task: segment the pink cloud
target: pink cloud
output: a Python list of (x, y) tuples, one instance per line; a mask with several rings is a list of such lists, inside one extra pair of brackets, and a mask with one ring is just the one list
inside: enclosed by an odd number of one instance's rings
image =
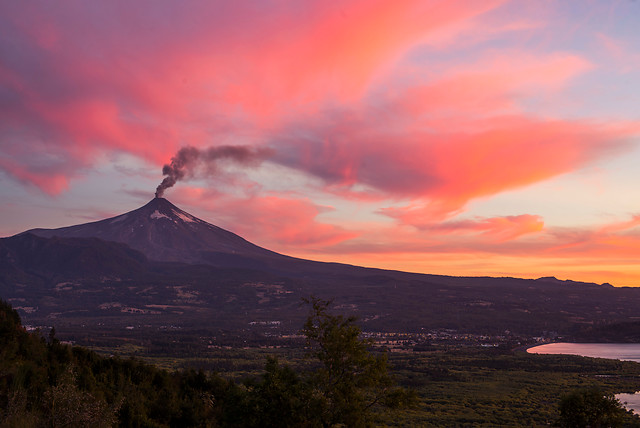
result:
[(233, 231), (258, 244), (277, 251), (290, 252), (294, 249), (309, 247), (313, 248), (331, 246), (358, 236), (359, 232), (351, 231), (339, 226), (323, 222), (316, 217), (333, 208), (320, 206), (306, 199), (271, 195), (241, 198), (197, 188), (183, 186), (179, 191), (170, 197), (182, 206), (195, 206), (197, 210), (202, 210), (202, 218)]
[(596, 37), (597, 44), (610, 61), (611, 61), (608, 65), (614, 64), (616, 71), (623, 73), (628, 73), (640, 69), (640, 56), (634, 48), (630, 47), (623, 41), (603, 33), (598, 33)]
[(23, 183), (37, 187), (42, 191), (52, 196), (60, 194), (69, 187), (69, 180), (67, 174), (53, 173), (46, 171), (32, 171), (19, 165), (8, 162), (0, 159), (0, 168)]
[[(545, 264), (577, 263), (578, 260), (591, 260), (594, 265), (619, 265), (620, 272), (630, 271), (637, 268), (636, 257), (640, 249), (640, 215), (635, 215), (629, 220), (591, 227), (573, 228), (545, 227), (541, 217), (529, 214), (525, 215), (450, 221), (431, 225), (428, 229), (409, 230), (405, 228), (389, 227), (364, 233), (352, 241), (347, 241), (325, 249), (330, 254), (421, 254), (425, 257), (438, 259), (447, 254), (483, 254), (489, 264), (494, 257), (511, 257), (514, 264), (526, 264), (528, 259), (545, 260)], [(376, 242), (385, 242), (385, 245), (375, 245)]]
[[(316, 221), (316, 217), (321, 213), (322, 208), (308, 201), (299, 199), (287, 199), (275, 196), (267, 196), (246, 201), (238, 201), (235, 211), (239, 213), (245, 213), (244, 224), (252, 224), (252, 233), (257, 231), (278, 241), (283, 245), (294, 246), (322, 246), (335, 244), (357, 236), (357, 234), (345, 230), (341, 227)], [(257, 214), (247, 215), (247, 209)]]
[(513, 217), (479, 218), (446, 222), (432, 225), (429, 229), (415, 229), (404, 227), (360, 224), (362, 232), (356, 237), (331, 245), (317, 248), (313, 251), (302, 248), (296, 255), (319, 259), (418, 272), (438, 273), (448, 275), (455, 273), (466, 275), (516, 276), (532, 278), (548, 275), (577, 280), (611, 282), (617, 285), (639, 285), (640, 269), (637, 265), (637, 255), (640, 251), (640, 217), (636, 215), (629, 220), (597, 226), (569, 229), (543, 225), (542, 218), (534, 215), (522, 215)]
[(640, 215), (634, 215), (630, 220), (611, 223), (598, 227), (575, 229), (559, 228), (549, 231), (554, 243), (547, 248), (548, 255), (559, 257), (591, 257), (604, 259), (633, 260), (640, 251)]
[[(19, 7), (4, 16), (4, 33), (14, 44), (2, 44), (4, 63), (0, 68), (0, 80), (12, 100), (0, 108), (0, 131), (13, 134), (22, 146), (34, 147), (34, 140), (68, 158), (67, 164), (52, 164), (48, 172), (73, 179), (72, 167), (90, 167), (104, 151), (125, 151), (160, 165), (168, 161), (181, 145), (208, 146), (238, 137), (260, 145), (267, 139), (281, 152), (281, 162), (325, 179), (328, 191), (349, 198), (417, 198), (404, 212), (431, 211), (443, 217), (459, 211), (468, 200), (524, 185), (578, 168), (600, 157), (603, 145), (622, 146), (621, 140), (633, 132), (605, 128), (597, 124), (530, 117), (520, 110), (520, 100), (540, 92), (550, 94), (592, 66), (585, 58), (565, 53), (537, 54), (507, 50), (478, 54), (473, 62), (441, 61), (428, 67), (409, 63), (405, 56), (419, 45), (439, 42), (451, 48), (451, 37), (443, 43), (442, 33), (463, 34), (471, 29), (496, 35), (496, 31), (514, 32), (529, 25), (479, 26), (480, 19), (501, 6), (502, 2), (418, 2), (353, 1), (336, 6), (325, 2), (246, 7), (233, 4), (198, 3), (198, 7), (179, 7), (168, 3), (152, 8), (115, 2), (104, 5), (78, 4), (73, 7)], [(12, 159), (25, 171), (18, 179), (26, 182), (47, 158), (32, 149), (30, 155)], [(400, 218), (397, 207), (384, 212)], [(587, 140), (582, 149), (576, 141), (584, 136)], [(491, 172), (477, 179), (482, 168)], [(543, 159), (553, 165), (535, 164)]]
[(428, 230), (442, 234), (466, 234), (470, 233), (484, 235), (489, 239), (494, 241), (501, 242), (512, 240), (521, 236), (542, 231), (544, 227), (544, 222), (540, 216), (524, 214), (525, 215), (499, 217), (471, 220), (450, 221), (438, 224)]
[[(513, 51), (502, 51), (499, 53), (487, 54), (475, 62), (460, 64), (449, 64), (435, 76), (424, 82), (417, 78), (407, 89), (389, 100), (392, 103), (397, 103), (403, 113), (427, 120), (430, 126), (440, 130), (450, 129), (448, 123), (443, 127), (433, 118), (469, 116), (474, 119), (500, 114), (521, 112), (522, 108), (518, 105), (525, 99), (543, 95), (552, 96), (566, 85), (571, 79), (584, 73), (594, 67), (585, 59), (576, 55), (564, 53), (556, 53), (544, 55)], [(468, 124), (460, 124), (464, 130)]]
[[(3, 64), (0, 68), (0, 83), (5, 89), (7, 103), (0, 107), (0, 131), (14, 133), (24, 146), (32, 144), (34, 134), (44, 136), (48, 145), (58, 148), (81, 166), (91, 166), (95, 157), (108, 150), (125, 151), (161, 165), (182, 145), (211, 146), (212, 140), (243, 134), (260, 141), (262, 129), (302, 111), (313, 112), (328, 99), (342, 102), (360, 99), (377, 77), (389, 70), (389, 66), (435, 31), (454, 25), (459, 26), (497, 6), (501, 2), (436, 2), (427, 7), (421, 2), (354, 1), (335, 5), (326, 2), (238, 5), (233, 3), (197, 2), (188, 8), (170, 3), (134, 4), (115, 2), (100, 5), (84, 3), (54, 7), (46, 2), (14, 8), (2, 14)], [(73, 175), (61, 167), (55, 174)]]
[(585, 121), (546, 120), (521, 116), (505, 116), (469, 122), (472, 129), (465, 132), (430, 132), (415, 124), (411, 130), (401, 127), (398, 133), (394, 121), (379, 112), (348, 111), (333, 113), (317, 118), (315, 125), (292, 126), (282, 132), (278, 140), (282, 148), (276, 158), (285, 165), (303, 170), (324, 180), (328, 190), (349, 198), (353, 189), (370, 189), (370, 194), (380, 198), (411, 199), (411, 204), (401, 207), (390, 207), (379, 211), (411, 225), (444, 219), (460, 212), (469, 200), (521, 187), (576, 170), (599, 160), (619, 153), (631, 147), (630, 138), (639, 131), (634, 124), (601, 124)]
[(530, 115), (520, 104), (529, 97), (553, 98), (573, 78), (589, 70), (593, 65), (579, 56), (561, 53), (538, 55), (514, 52), (501, 52), (483, 56), (473, 64), (451, 64), (435, 73), (425, 73), (428, 77), (426, 81), (413, 77), (387, 83), (386, 90), (373, 93), (358, 105), (326, 108), (323, 113), (303, 117), (279, 130), (272, 138), (281, 148), (278, 162), (307, 172), (324, 180), (328, 192), (350, 199), (411, 199), (409, 205), (383, 208), (379, 212), (409, 224), (419, 225), (448, 218), (461, 212), (470, 200), (525, 186), (579, 169), (633, 147), (630, 139), (638, 133), (638, 124), (621, 122), (599, 123), (595, 121), (557, 119)]

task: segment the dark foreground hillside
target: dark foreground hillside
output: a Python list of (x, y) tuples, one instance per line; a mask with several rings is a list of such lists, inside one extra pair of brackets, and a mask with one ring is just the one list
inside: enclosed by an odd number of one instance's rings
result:
[(18, 313), (0, 300), (0, 419), (3, 427), (193, 427), (236, 426), (249, 427), (275, 427), (370, 426), (374, 419), (381, 423), (384, 408), (397, 407), (410, 401), (411, 395), (402, 388), (395, 387), (387, 372), (386, 355), (369, 352), (367, 342), (360, 339), (360, 331), (351, 318), (335, 317), (326, 313), (326, 304), (315, 302), (304, 329), (309, 340), (308, 355), (313, 358), (305, 369), (295, 371), (274, 358), (268, 359), (261, 378), (248, 378), (239, 384), (215, 374), (192, 370), (169, 372), (133, 359), (106, 358), (80, 347), (71, 347), (59, 342), (53, 330), (48, 340), (36, 333), (27, 333), (22, 327)]
[[(282, 354), (288, 364), (279, 363), (274, 357), (265, 360), (250, 350), (228, 352), (237, 360), (249, 358), (262, 375), (235, 382), (239, 374), (232, 372), (217, 374), (191, 369), (170, 372), (133, 359), (107, 358), (85, 349), (61, 344), (52, 333), (46, 339), (38, 333), (28, 333), (22, 328), (18, 314), (0, 300), (0, 419), (2, 427), (109, 427), (193, 427), (240, 426), (253, 427), (324, 426), (371, 426), (547, 426), (559, 420), (559, 404), (563, 397), (582, 396), (580, 391), (594, 391), (598, 394), (636, 391), (640, 385), (640, 364), (618, 361), (567, 356), (533, 355), (498, 349), (463, 348), (443, 351), (392, 354), (389, 360), (393, 377), (408, 390), (394, 387), (386, 375), (384, 354), (370, 352), (361, 347), (355, 354), (369, 373), (366, 378), (349, 378), (338, 391), (327, 389), (326, 380), (334, 378), (323, 363), (322, 353), (314, 352), (315, 362), (303, 357), (305, 352)], [(339, 404), (344, 394), (364, 400), (373, 385), (382, 387), (384, 400), (373, 405), (373, 412), (351, 404), (327, 407), (324, 398), (331, 397), (331, 403)], [(350, 333), (338, 337), (338, 343), (364, 344), (356, 336), (359, 332), (350, 319), (330, 316), (324, 319), (333, 327), (324, 330)], [(614, 406), (611, 426), (639, 426), (640, 419)], [(403, 403), (413, 405), (388, 412), (389, 408)], [(352, 345), (335, 348), (341, 354)], [(353, 396), (354, 388), (367, 394)], [(315, 327), (305, 326), (312, 337)], [(337, 407), (343, 411), (331, 413)]]
[(188, 371), (169, 373), (132, 359), (105, 358), (85, 349), (61, 344), (52, 334), (48, 340), (37, 334), (29, 334), (21, 327), (18, 315), (8, 305), (0, 303), (0, 418), (5, 426), (43, 427), (82, 426), (106, 427), (115, 426), (141, 427), (168, 426), (203, 426), (205, 420), (217, 420), (221, 415), (224, 402), (221, 398), (233, 392), (235, 386), (215, 375), (206, 375), (202, 372)]

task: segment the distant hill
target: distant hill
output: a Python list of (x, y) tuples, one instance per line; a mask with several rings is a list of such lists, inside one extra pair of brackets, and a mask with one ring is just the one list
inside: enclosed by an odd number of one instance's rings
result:
[(636, 321), (607, 323), (608, 324), (585, 325), (576, 326), (575, 330), (571, 335), (577, 342), (588, 343), (640, 343), (640, 321)]

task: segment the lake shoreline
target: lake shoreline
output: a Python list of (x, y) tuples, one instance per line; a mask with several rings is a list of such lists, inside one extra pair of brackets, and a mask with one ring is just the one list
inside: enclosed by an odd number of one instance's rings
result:
[(545, 343), (530, 344), (526, 345), (522, 345), (512, 349), (512, 352), (516, 353), (520, 353), (524, 352), (525, 353), (529, 353), (528, 350), (529, 349), (546, 344), (553, 343), (557, 343), (555, 342), (543, 342)]
[(531, 354), (572, 355), (576, 355), (585, 357), (613, 359), (623, 361), (630, 361), (640, 363), (640, 344), (636, 343), (586, 343), (564, 342), (552, 342), (526, 347), (525, 352)]

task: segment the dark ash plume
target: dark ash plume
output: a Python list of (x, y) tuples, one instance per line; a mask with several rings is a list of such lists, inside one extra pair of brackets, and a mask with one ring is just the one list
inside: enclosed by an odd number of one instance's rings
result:
[(163, 166), (162, 173), (166, 176), (156, 190), (155, 195), (158, 198), (163, 197), (165, 190), (171, 187), (182, 179), (191, 177), (195, 174), (196, 168), (203, 167), (203, 172), (207, 175), (214, 175), (217, 170), (217, 163), (221, 160), (228, 160), (240, 165), (249, 166), (256, 166), (272, 154), (272, 150), (267, 148), (256, 148), (248, 146), (236, 146), (225, 145), (201, 149), (190, 146), (181, 148), (171, 160), (171, 163)]

